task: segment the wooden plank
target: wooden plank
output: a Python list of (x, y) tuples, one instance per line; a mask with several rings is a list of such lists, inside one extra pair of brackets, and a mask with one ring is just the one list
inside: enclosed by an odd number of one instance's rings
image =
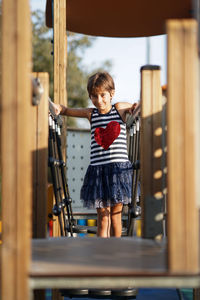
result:
[(52, 289), (52, 300), (54, 299), (57, 300), (64, 300), (64, 299), (63, 295), (62, 297), (60, 291), (56, 289)]
[[(36, 169), (37, 163), (37, 150), (36, 152), (37, 146), (37, 136), (36, 131), (37, 133), (38, 111), (37, 106), (33, 106), (31, 107), (32, 119), (32, 129), (30, 132), (31, 137), (32, 155), (32, 180), (33, 190), (32, 209), (32, 237), (36, 237), (36, 233), (35, 235), (37, 224), (37, 207), (36, 203), (37, 195), (37, 191), (36, 187), (37, 181), (37, 167)], [(31, 76), (35, 76), (33, 72)]]
[(59, 91), (60, 89), (59, 94), (60, 98), (59, 103), (61, 103), (66, 106), (67, 106), (67, 91), (66, 87), (67, 81), (67, 42), (66, 23), (66, 0), (61, 0), (63, 1), (59, 1), (60, 5), (60, 9), (59, 28), (59, 52), (60, 50), (59, 59), (59, 75), (60, 79), (59, 84), (60, 84)]
[[(66, 22), (66, 0), (54, 0), (54, 26), (53, 24), (54, 32), (54, 102), (63, 104), (63, 105), (67, 106), (67, 92), (66, 88), (67, 74), (67, 45)], [(57, 217), (55, 217), (53, 224), (53, 236), (60, 236), (60, 230)], [(63, 123), (62, 140), (62, 145), (66, 145), (66, 127)], [(63, 158), (65, 161), (66, 152), (65, 147), (62, 152), (63, 152)]]
[(66, 237), (64, 238), (38, 239), (32, 241), (32, 263), (30, 271), (30, 276), (33, 277), (51, 277), (58, 276), (62, 277), (79, 276), (89, 277), (96, 276), (120, 276), (143, 275), (162, 275), (167, 273), (166, 254), (166, 242), (155, 242), (154, 240), (142, 239), (136, 239), (125, 237), (122, 239), (102, 239), (94, 237), (76, 238)]
[(199, 112), (198, 83), (199, 79), (198, 70), (197, 31), (197, 27), (196, 20), (170, 20), (167, 22), (168, 42), (168, 98), (167, 119), (168, 129), (167, 134), (168, 156), (168, 232), (169, 243), (168, 252), (169, 267), (170, 271), (177, 273), (187, 272), (194, 273), (199, 272), (199, 232), (197, 203), (199, 200), (199, 139)]
[(67, 75), (66, 77), (67, 59), (67, 46), (66, 23), (66, 0), (54, 0), (54, 56), (54, 102), (57, 103), (61, 103), (67, 105), (66, 85), (66, 81)]
[(54, 22), (53, 27), (53, 37), (54, 49), (53, 53), (54, 57), (54, 101), (55, 103), (59, 103), (60, 99), (59, 90), (59, 82), (60, 78), (59, 69), (59, 53), (60, 55), (59, 48), (59, 7), (59, 2), (58, 0), (54, 0), (53, 3), (53, 18)]
[(18, 1), (7, 0), (2, 3), (2, 85), (1, 112), (1, 156), (2, 178), (2, 201), (3, 239), (1, 260), (2, 270), (1, 295), (2, 299), (29, 299), (28, 282), (28, 274), (30, 258), (31, 214), (31, 201), (32, 193), (31, 170), (31, 151), (30, 132), (32, 127), (30, 110), (31, 104), (31, 82), (30, 78), (31, 58), (31, 27), (29, 6), (27, 1), (20, 0)]
[(197, 288), (193, 289), (193, 300), (199, 300), (200, 298), (200, 288)]
[(142, 209), (142, 235), (146, 238), (155, 238), (163, 233), (163, 214), (163, 184), (162, 180), (163, 176), (162, 163), (163, 152), (162, 145), (162, 125), (161, 121), (162, 113), (162, 103), (160, 79), (160, 67), (156, 66), (145, 66), (141, 68), (141, 187)]
[(33, 207), (33, 238), (42, 238), (46, 237), (47, 223), (46, 224), (47, 204), (47, 191), (48, 163), (47, 165), (48, 157), (48, 107), (49, 85), (49, 77), (48, 73), (33, 73), (33, 77), (39, 79), (44, 91), (40, 101), (39, 105), (33, 107), (33, 118), (35, 116), (36, 122), (33, 134), (33, 141), (35, 140), (33, 147), (32, 158), (33, 156), (33, 168), (34, 172), (33, 177), (34, 190)]

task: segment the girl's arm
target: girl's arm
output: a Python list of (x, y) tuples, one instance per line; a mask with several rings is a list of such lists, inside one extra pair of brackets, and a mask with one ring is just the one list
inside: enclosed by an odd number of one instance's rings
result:
[(115, 106), (119, 113), (121, 117), (124, 122), (126, 121), (126, 114), (128, 113), (133, 114), (134, 110), (140, 105), (139, 103), (135, 103), (133, 104), (126, 102), (119, 102), (115, 104)]
[(91, 114), (93, 109), (91, 108), (69, 108), (64, 106), (60, 104), (57, 104), (53, 103), (53, 107), (55, 111), (56, 116), (57, 115), (61, 114), (61, 115), (74, 117), (87, 118), (90, 122), (91, 116)]
[(91, 118), (91, 114), (93, 109), (91, 108), (69, 108), (62, 105), (60, 105), (61, 107), (61, 113), (59, 114), (66, 116), (74, 117), (87, 118), (89, 121)]

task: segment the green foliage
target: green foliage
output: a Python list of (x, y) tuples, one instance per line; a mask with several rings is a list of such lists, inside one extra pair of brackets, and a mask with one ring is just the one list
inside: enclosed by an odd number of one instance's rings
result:
[(50, 30), (45, 26), (44, 19), (44, 14), (42, 11), (36, 10), (38, 11), (32, 13), (32, 51), (33, 67), (33, 71), (36, 72), (48, 72), (50, 77), (50, 96), (53, 100), (53, 58), (51, 54), (53, 48), (51, 43)]
[[(91, 47), (94, 42), (96, 38), (70, 32), (67, 32), (67, 89), (68, 107), (88, 107), (88, 96), (86, 88), (88, 76), (100, 69), (105, 69), (110, 72), (111, 64), (109, 61), (105, 61), (101, 67), (101, 68), (90, 70), (83, 66), (82, 63), (84, 52), (87, 48)], [(53, 32), (45, 26), (44, 19), (44, 13), (38, 10), (32, 14), (33, 31), (33, 71), (38, 72), (48, 72), (50, 77), (50, 96), (53, 100), (53, 58), (51, 54), (53, 50), (53, 46), (51, 42)], [(68, 126), (76, 126), (76, 120), (73, 118), (67, 118)]]

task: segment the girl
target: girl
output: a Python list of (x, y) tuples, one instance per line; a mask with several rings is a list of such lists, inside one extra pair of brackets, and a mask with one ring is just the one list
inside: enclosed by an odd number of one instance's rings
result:
[(97, 234), (100, 237), (110, 237), (111, 235), (115, 237), (120, 237), (122, 228), (121, 219), (123, 204), (127, 204), (131, 202), (132, 181), (132, 165), (128, 159), (126, 139), (126, 127), (125, 120), (127, 112), (132, 113), (138, 104), (133, 104), (122, 102), (111, 105), (111, 101), (114, 95), (115, 89), (114, 83), (112, 77), (106, 72), (98, 72), (89, 78), (87, 88), (89, 96), (95, 108), (85, 108), (81, 109), (73, 108), (68, 108), (58, 104), (54, 104), (55, 113), (68, 116), (87, 118), (91, 124), (91, 143), (90, 164), (87, 170), (81, 190), (81, 197), (85, 207), (91, 208), (95, 207), (97, 210), (97, 223), (98, 227)]

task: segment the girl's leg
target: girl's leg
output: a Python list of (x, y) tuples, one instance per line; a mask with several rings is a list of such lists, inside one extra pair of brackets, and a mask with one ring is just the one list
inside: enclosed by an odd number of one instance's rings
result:
[(105, 207), (107, 208), (98, 208), (97, 211), (97, 236), (100, 237), (110, 237), (110, 228), (111, 224), (110, 215), (110, 207)]
[(124, 204), (120, 203), (112, 207), (111, 208), (111, 219), (112, 235), (115, 237), (121, 237), (122, 227), (122, 222), (121, 218), (123, 205)]

